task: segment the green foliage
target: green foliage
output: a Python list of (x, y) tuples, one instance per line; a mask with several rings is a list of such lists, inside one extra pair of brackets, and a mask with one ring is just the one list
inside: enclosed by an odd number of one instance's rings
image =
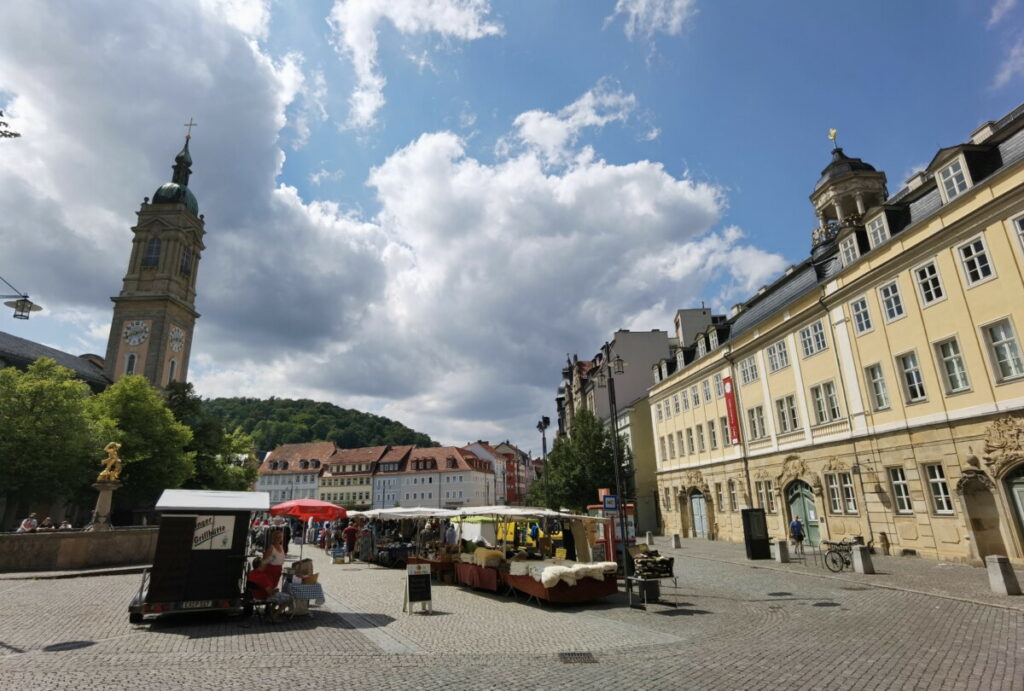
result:
[(245, 491), (251, 488), (258, 473), (258, 464), (254, 455), (252, 438), (240, 430), (230, 433), (226, 432), (220, 420), (206, 411), (200, 398), (195, 394), (191, 383), (181, 382), (171, 382), (166, 389), (167, 405), (178, 421), (192, 430), (192, 439), (185, 449), (195, 457), (195, 471), (183, 485), (188, 488), (200, 489)]
[(400, 423), (384, 417), (339, 407), (330, 403), (307, 400), (280, 399), (272, 397), (266, 400), (247, 398), (220, 398), (202, 401), (202, 409), (211, 416), (219, 419), (225, 428), (238, 430), (251, 436), (256, 449), (271, 450), (284, 443), (301, 443), (317, 441), (334, 441), (340, 448), (356, 448), (369, 446), (414, 444), (421, 447), (439, 446), (426, 435), (410, 429)]
[(164, 489), (180, 487), (193, 474), (195, 466), (194, 453), (186, 449), (193, 436), (189, 428), (177, 421), (161, 396), (142, 376), (133, 375), (124, 377), (103, 392), (89, 399), (87, 406), (95, 419), (111, 419), (116, 427), (110, 439), (121, 442), (120, 456), (124, 464), (121, 480), (125, 485), (118, 491), (117, 500), (155, 502)]
[(99, 462), (103, 457), (104, 435), (112, 427), (110, 419), (91, 419), (86, 411), (89, 388), (68, 369), (58, 365), (52, 359), (40, 358), (24, 372), (11, 368), (0, 370), (0, 488), (10, 496), (53, 499), (73, 494), (95, 477), (101, 469)]
[(615, 488), (612, 439), (610, 432), (593, 414), (585, 409), (576, 414), (569, 436), (557, 437), (547, 459), (546, 478), (542, 478), (531, 486), (527, 499), (528, 504), (553, 508), (567, 508), (576, 511), (585, 511), (587, 505), (596, 503), (598, 488)]

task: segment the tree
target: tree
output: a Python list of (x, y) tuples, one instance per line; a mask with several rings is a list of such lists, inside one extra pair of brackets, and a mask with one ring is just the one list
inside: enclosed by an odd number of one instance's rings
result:
[(142, 376), (130, 375), (122, 378), (103, 392), (88, 400), (88, 407), (95, 420), (107, 419), (114, 421), (113, 440), (121, 443), (120, 455), (124, 464), (121, 480), (124, 484), (115, 497), (121, 502), (130, 501), (148, 503), (155, 502), (163, 489), (180, 487), (194, 473), (194, 453), (186, 449), (193, 436), (191, 430), (176, 420), (160, 394)]
[(195, 471), (185, 483), (187, 488), (242, 491), (249, 490), (258, 475), (258, 464), (253, 453), (253, 439), (239, 429), (228, 434), (219, 419), (207, 413), (203, 407), (201, 398), (195, 394), (191, 382), (171, 382), (166, 389), (167, 404), (177, 420), (191, 429), (193, 436), (186, 448), (195, 457)]
[(88, 385), (76, 378), (71, 370), (58, 365), (50, 358), (40, 358), (23, 372), (10, 368), (0, 370), (0, 487), (9, 498), (15, 496), (32, 500), (50, 500), (69, 497), (87, 485), (100, 470), (99, 461), (103, 456), (102, 434), (110, 428), (110, 421), (87, 416)]
[(583, 512), (588, 504), (596, 503), (598, 488), (615, 488), (612, 439), (611, 433), (590, 411), (582, 410), (575, 417), (569, 435), (556, 438), (552, 449), (548, 456), (545, 471), (546, 475), (532, 485), (527, 497), (528, 503), (551, 508), (566, 508)]

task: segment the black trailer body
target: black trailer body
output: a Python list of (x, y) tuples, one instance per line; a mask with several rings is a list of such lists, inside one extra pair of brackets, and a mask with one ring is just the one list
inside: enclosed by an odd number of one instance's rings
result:
[(144, 576), (143, 583), (130, 608), (130, 621), (138, 622), (145, 616), (176, 612), (217, 611), (241, 611), (244, 604), (246, 565), (249, 549), (249, 528), (252, 511), (269, 509), (269, 496), (265, 493), (168, 490), (156, 505), (161, 514), (160, 525), (152, 570)]

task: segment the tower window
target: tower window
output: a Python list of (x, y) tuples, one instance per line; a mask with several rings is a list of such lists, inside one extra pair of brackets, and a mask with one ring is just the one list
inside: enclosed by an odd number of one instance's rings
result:
[(145, 268), (154, 268), (158, 266), (161, 246), (160, 238), (154, 237), (149, 239), (142, 262), (142, 266)]
[(182, 252), (180, 266), (179, 270), (180, 274), (187, 276), (191, 275), (192, 271), (193, 259), (192, 249), (188, 247), (185, 247)]
[(176, 360), (172, 359), (169, 363), (169, 367), (168, 382), (172, 382), (175, 381), (176, 367)]
[(125, 375), (131, 375), (135, 374), (137, 360), (137, 356), (133, 353), (129, 353), (126, 358)]

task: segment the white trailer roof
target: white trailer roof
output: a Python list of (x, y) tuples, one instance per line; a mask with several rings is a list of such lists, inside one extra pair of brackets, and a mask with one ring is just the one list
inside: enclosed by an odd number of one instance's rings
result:
[(162, 494), (155, 507), (157, 511), (180, 510), (212, 510), (235, 511), (268, 511), (270, 507), (269, 492), (246, 492), (226, 491), (166, 489)]

